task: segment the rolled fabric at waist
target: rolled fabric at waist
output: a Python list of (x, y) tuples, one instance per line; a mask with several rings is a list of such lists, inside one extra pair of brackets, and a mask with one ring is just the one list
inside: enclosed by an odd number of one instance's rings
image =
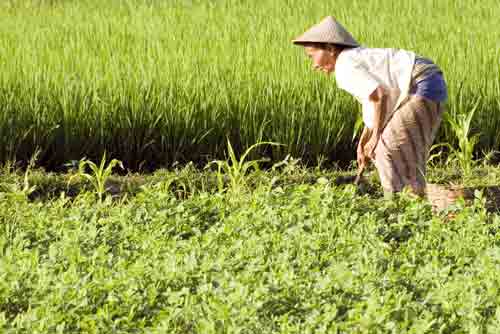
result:
[(410, 85), (410, 94), (418, 95), (425, 97), (434, 102), (443, 102), (448, 98), (447, 87), (442, 70), (429, 59), (417, 56), (412, 73), (412, 77)]

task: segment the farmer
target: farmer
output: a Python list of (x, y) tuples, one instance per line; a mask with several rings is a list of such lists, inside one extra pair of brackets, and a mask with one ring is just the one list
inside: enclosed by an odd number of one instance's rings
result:
[(367, 48), (360, 45), (343, 26), (332, 17), (328, 16), (320, 22), (295, 39), (293, 43), (304, 47), (307, 55), (312, 59), (313, 68), (328, 73), (335, 72), (336, 82), (338, 86), (349, 93), (362, 104), (363, 121), (365, 125), (357, 148), (357, 157), (358, 167), (364, 168), (369, 161), (373, 161), (378, 172), (384, 192), (388, 195), (399, 191), (408, 186), (416, 195), (425, 196), (425, 168), (430, 148), (440, 124), (442, 116), (442, 104), (447, 98), (447, 88), (441, 70), (431, 60), (421, 57), (410, 51), (395, 49)]

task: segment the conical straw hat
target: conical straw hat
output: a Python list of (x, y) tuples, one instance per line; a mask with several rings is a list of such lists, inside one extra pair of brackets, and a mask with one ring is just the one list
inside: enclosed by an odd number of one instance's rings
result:
[(311, 42), (322, 43), (327, 43), (343, 45), (356, 47), (360, 46), (359, 44), (345, 28), (331, 16), (328, 16), (319, 23), (315, 25), (308, 30), (304, 33), (292, 41), (295, 44), (299, 44)]

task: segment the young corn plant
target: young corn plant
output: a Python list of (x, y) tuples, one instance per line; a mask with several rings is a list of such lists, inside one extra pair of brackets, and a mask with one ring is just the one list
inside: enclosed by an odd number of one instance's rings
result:
[[(440, 147), (445, 147), (449, 149), (450, 153), (446, 161), (446, 165), (451, 165), (456, 164), (464, 177), (469, 177), (476, 163), (473, 156), (475, 148), (480, 139), (478, 134), (471, 135), (473, 117), (478, 106), (477, 102), (474, 107), (466, 114), (461, 113), (453, 116), (447, 113), (444, 114), (444, 119), (448, 124), (457, 141), (458, 148), (448, 143), (442, 143), (434, 145), (431, 149), (432, 151)], [(433, 160), (441, 155), (441, 151), (439, 153), (431, 155), (429, 160)]]
[[(217, 174), (218, 188), (219, 192), (223, 192), (227, 189), (236, 193), (240, 191), (244, 191), (247, 187), (246, 176), (250, 170), (260, 171), (260, 162), (270, 161), (266, 158), (247, 161), (248, 155), (256, 148), (262, 145), (268, 145), (279, 146), (283, 144), (272, 142), (261, 142), (251, 145), (242, 155), (239, 159), (238, 159), (228, 138), (227, 140), (229, 160), (218, 160), (210, 162), (205, 168), (209, 168), (213, 165), (217, 165)], [(225, 187), (226, 180), (228, 182), (228, 186), (226, 189)]]
[(458, 144), (458, 149), (452, 149), (449, 158), (456, 161), (464, 176), (468, 176), (470, 175), (475, 163), (473, 156), (474, 150), (479, 140), (479, 134), (470, 135), (472, 128), (472, 120), (478, 105), (476, 102), (476, 105), (472, 108), (468, 114), (459, 114), (454, 117), (446, 114), (445, 118), (456, 137)]
[[(98, 201), (101, 203), (104, 195), (106, 191), (106, 182), (115, 167), (118, 166), (122, 169), (124, 169), (122, 162), (116, 159), (112, 159), (106, 166), (106, 153), (104, 153), (99, 165), (89, 160), (85, 159), (80, 160), (77, 174), (69, 179), (69, 183), (75, 177), (82, 177), (88, 180), (91, 184), (98, 198)], [(87, 166), (91, 170), (91, 174), (86, 172)]]

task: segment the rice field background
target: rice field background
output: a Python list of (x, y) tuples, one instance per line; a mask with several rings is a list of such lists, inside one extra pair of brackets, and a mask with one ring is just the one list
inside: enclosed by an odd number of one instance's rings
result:
[[(450, 95), (448, 113), (454, 115), (476, 110), (472, 130), (481, 136), (478, 150), (500, 149), (500, 29), (496, 21), (500, 14), (500, 5), (494, 0), (474, 1), (432, 0), (395, 2), (391, 1), (189, 1), (123, 1), (111, 0), (51, 1), (9, 0), (0, 3), (0, 161), (26, 161), (38, 150), (41, 165), (56, 169), (71, 160), (87, 157), (99, 160), (103, 153), (122, 160), (129, 169), (149, 169), (186, 161), (205, 162), (214, 158), (223, 158), (228, 137), (237, 153), (259, 141), (279, 142), (286, 146), (264, 147), (257, 153), (278, 161), (288, 154), (313, 163), (320, 157), (333, 161), (353, 159), (354, 144), (352, 139), (360, 108), (351, 97), (336, 88), (334, 78), (313, 72), (301, 49), (291, 45), (290, 40), (326, 15), (332, 15), (345, 25), (362, 44), (367, 46), (404, 48), (431, 58), (444, 69)], [(455, 143), (456, 139), (445, 123), (438, 140)]]

